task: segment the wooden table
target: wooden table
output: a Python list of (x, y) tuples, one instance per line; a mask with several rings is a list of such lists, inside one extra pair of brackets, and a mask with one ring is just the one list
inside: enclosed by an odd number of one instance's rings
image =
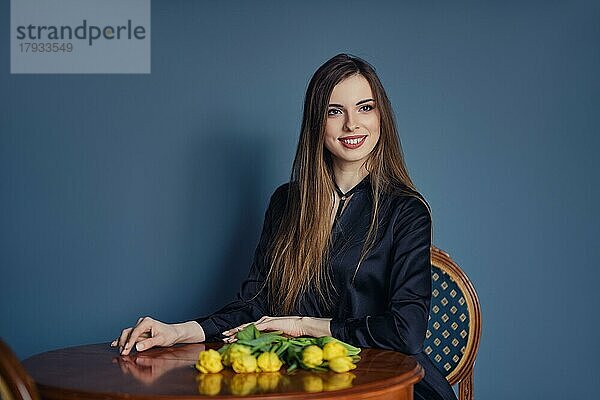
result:
[(413, 358), (397, 352), (375, 349), (363, 349), (357, 368), (350, 372), (340, 374), (332, 372), (320, 373), (301, 370), (294, 373), (265, 373), (237, 374), (227, 369), (218, 374), (201, 374), (193, 366), (200, 351), (209, 348), (217, 348), (223, 344), (195, 344), (179, 345), (168, 348), (157, 348), (123, 357), (107, 343), (67, 348), (43, 353), (28, 358), (22, 363), (36, 382), (43, 398), (48, 399), (168, 399), (231, 398), (240, 396), (269, 399), (394, 399), (398, 400), (413, 399), (413, 387), (424, 375), (423, 369)]

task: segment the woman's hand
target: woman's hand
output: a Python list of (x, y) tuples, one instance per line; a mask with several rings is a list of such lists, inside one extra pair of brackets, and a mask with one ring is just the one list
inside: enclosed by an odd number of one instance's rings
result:
[(250, 324), (254, 324), (259, 331), (282, 331), (283, 333), (293, 337), (303, 336), (307, 335), (316, 337), (325, 336), (330, 336), (331, 334), (329, 325), (331, 318), (304, 317), (298, 316), (290, 316), (276, 317), (265, 316), (254, 322), (244, 324), (224, 332), (223, 335), (227, 336), (223, 341), (230, 342), (235, 341), (235, 334)]
[(123, 330), (119, 338), (115, 340), (111, 343), (112, 348), (118, 346), (121, 355), (128, 355), (135, 344), (136, 351), (143, 351), (156, 346), (161, 346), (166, 347), (177, 343), (192, 342), (202, 342), (205, 338), (204, 331), (197, 322), (191, 321), (179, 324), (167, 324), (153, 319), (149, 317), (144, 317), (139, 319), (134, 327), (127, 328)]

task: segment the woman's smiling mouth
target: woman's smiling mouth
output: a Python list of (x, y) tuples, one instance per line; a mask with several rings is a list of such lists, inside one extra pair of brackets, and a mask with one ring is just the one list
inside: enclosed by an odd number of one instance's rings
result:
[(349, 136), (343, 137), (338, 139), (342, 144), (345, 147), (351, 149), (355, 149), (359, 147), (364, 143), (367, 136), (368, 135), (358, 135), (354, 136)]

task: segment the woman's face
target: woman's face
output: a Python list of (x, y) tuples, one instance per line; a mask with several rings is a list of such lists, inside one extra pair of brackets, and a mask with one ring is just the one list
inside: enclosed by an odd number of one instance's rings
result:
[(325, 130), (325, 146), (332, 156), (334, 164), (339, 168), (345, 169), (354, 168), (359, 169), (368, 158), (380, 138), (380, 116), (368, 81), (361, 75), (353, 75), (337, 84), (334, 88), (329, 101)]

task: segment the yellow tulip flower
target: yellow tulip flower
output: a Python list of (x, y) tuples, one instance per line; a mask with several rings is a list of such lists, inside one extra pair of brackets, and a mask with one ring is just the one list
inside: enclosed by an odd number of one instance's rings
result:
[(307, 367), (312, 368), (316, 367), (322, 364), (323, 360), (323, 352), (321, 348), (315, 345), (310, 345), (303, 349), (302, 356), (302, 361)]
[(232, 360), (232, 367), (236, 373), (249, 373), (257, 371), (257, 361), (255, 357), (248, 354), (244, 354), (239, 356)]
[(257, 364), (261, 371), (266, 372), (277, 372), (281, 367), (283, 363), (279, 358), (274, 352), (264, 352), (260, 354), (257, 360)]
[(200, 372), (205, 373), (215, 373), (219, 372), (224, 368), (221, 359), (221, 355), (216, 351), (212, 349), (204, 351), (200, 351), (198, 360), (196, 363), (196, 367)]
[(348, 351), (341, 343), (334, 341), (326, 343), (323, 347), (323, 358), (326, 360), (330, 360), (334, 358), (340, 357), (344, 357), (348, 355)]
[(251, 355), (251, 348), (247, 346), (234, 343), (225, 351), (223, 358), (223, 363), (227, 366), (231, 366), (234, 360), (244, 355)]
[(351, 357), (346, 356), (344, 357), (337, 357), (329, 360), (329, 368), (334, 371), (340, 373), (344, 372), (348, 372), (348, 371), (356, 368), (356, 365), (352, 361)]

